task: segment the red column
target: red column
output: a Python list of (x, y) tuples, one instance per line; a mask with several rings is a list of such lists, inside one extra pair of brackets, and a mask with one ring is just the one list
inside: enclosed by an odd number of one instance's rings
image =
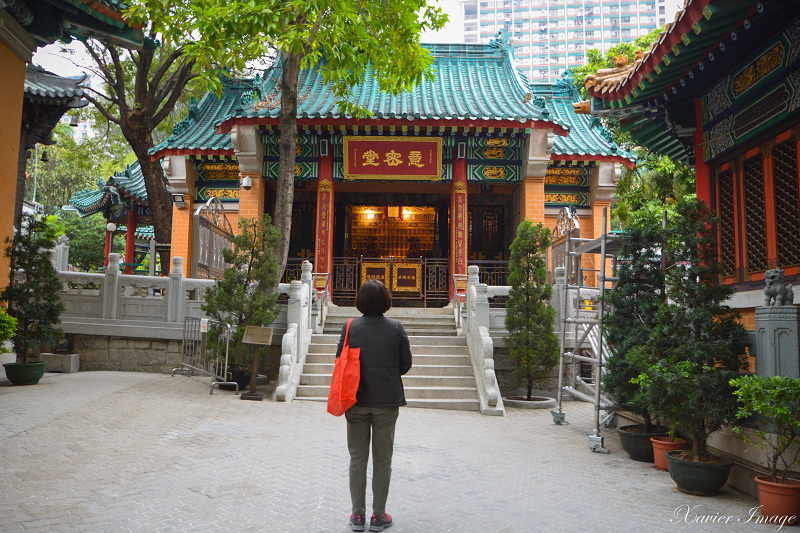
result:
[(696, 191), (697, 197), (705, 202), (710, 209), (711, 207), (711, 182), (709, 165), (705, 164), (702, 122), (702, 117), (700, 105), (700, 99), (696, 97), (695, 101), (696, 123), (696, 128), (694, 134), (694, 149), (695, 161), (696, 183)]
[[(109, 262), (108, 257), (112, 251), (113, 247), (113, 234), (107, 230), (105, 236), (104, 259), (104, 266), (107, 267)], [(108, 225), (108, 220), (107, 223)]]
[(134, 262), (134, 255), (136, 220), (136, 212), (134, 207), (129, 207), (127, 215), (127, 223), (126, 246), (125, 262), (130, 264), (125, 267), (125, 274), (133, 274), (133, 267), (130, 263)]
[(314, 268), (316, 273), (332, 273), (333, 210), (334, 194), (333, 180), (332, 149), (328, 156), (319, 156), (319, 173), (317, 191), (316, 226), (316, 238), (314, 262)]
[[(453, 178), (451, 194), (450, 233), (450, 264), (451, 274), (467, 274), (468, 214), (467, 209), (468, 205), (467, 182), (467, 167), (465, 158), (460, 159), (453, 157)], [(453, 296), (452, 276), (450, 282), (450, 292)]]

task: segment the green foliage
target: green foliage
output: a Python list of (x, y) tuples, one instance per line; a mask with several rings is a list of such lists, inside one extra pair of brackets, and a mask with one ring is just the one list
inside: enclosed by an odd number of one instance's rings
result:
[(606, 364), (607, 371), (603, 377), (603, 391), (613, 399), (616, 409), (628, 411), (641, 415), (649, 429), (651, 418), (647, 402), (639, 395), (639, 387), (630, 381), (639, 376), (646, 367), (647, 362), (642, 360), (638, 348), (646, 343), (655, 324), (656, 314), (664, 298), (665, 283), (661, 265), (660, 246), (661, 233), (660, 225), (652, 224), (648, 227), (628, 227), (622, 235), (623, 243), (619, 253), (620, 263), (617, 274), (618, 280), (614, 290), (606, 294), (605, 301), (611, 312), (603, 319), (607, 342), (612, 349), (612, 355), (608, 357)]
[[(83, 271), (92, 271), (104, 265), (105, 258), (104, 254), (105, 246), (106, 221), (100, 214), (82, 218), (73, 212), (61, 212), (59, 215), (64, 225), (64, 232), (69, 239), (69, 261), (76, 268)], [(121, 233), (114, 236), (114, 251), (124, 254), (125, 240)]]
[(309, 68), (325, 57), (326, 65), (322, 72), (325, 82), (332, 82), (342, 108), (351, 114), (358, 107), (345, 101), (351, 94), (351, 88), (364, 79), (370, 63), (372, 74), (378, 78), (382, 90), (396, 94), (408, 90), (432, 74), (430, 70), (432, 59), (429, 53), (419, 45), (419, 37), (424, 30), (442, 28), (448, 16), (425, 0), (397, 0), (388, 5), (380, 0), (268, 0), (256, 2), (248, 0), (199, 0), (185, 3), (165, 2), (161, 0), (138, 0), (132, 3), (129, 13), (135, 22), (151, 22), (167, 43), (184, 43), (186, 56), (194, 60), (207, 86), (220, 94), (222, 87), (220, 76), (231, 76), (231, 69), (242, 72), (248, 62), (261, 60), (275, 49), (301, 56), (303, 68)]
[(547, 305), (552, 295), (552, 288), (547, 282), (546, 251), (550, 244), (550, 231), (540, 223), (534, 226), (530, 221), (525, 220), (517, 227), (517, 235), (510, 247), (510, 255), (508, 283), (511, 287), (506, 307), (505, 325), (509, 332), (506, 341), (514, 367), (514, 372), (520, 382), (524, 382), (527, 388), (527, 400), (531, 399), (533, 384), (542, 378), (546, 377), (559, 360), (559, 341), (553, 329), (555, 310)]
[(45, 162), (41, 161), (42, 147), (38, 148), (38, 157), (32, 157), (28, 160), (26, 170), (29, 176), (26, 189), (26, 199), (33, 200), (34, 180), (36, 184), (36, 201), (43, 205), (45, 214), (55, 213), (61, 206), (66, 205), (71, 197), (78, 192), (87, 189), (95, 189), (98, 177), (106, 177), (120, 168), (98, 139), (87, 139), (80, 143), (75, 141), (71, 127), (60, 121), (54, 129), (53, 136), (57, 144), (46, 147), (49, 161)]
[(261, 220), (240, 218), (240, 234), (233, 238), (234, 250), (223, 250), (224, 260), (231, 265), (212, 287), (206, 290), (201, 308), (209, 318), (231, 324), (234, 328), (231, 344), (231, 351), (234, 361), (245, 363), (251, 361), (251, 349), (240, 344), (247, 325), (262, 326), (269, 326), (274, 320), (279, 310), (277, 285), (278, 281), (278, 264), (273, 253), (280, 240), (280, 231), (272, 225), (269, 215), (265, 215)]
[(695, 172), (684, 164), (640, 148), (635, 150), (637, 161), (633, 170), (624, 169), (616, 188), (617, 203), (611, 215), (624, 226), (646, 226), (661, 222), (663, 211), (667, 210), (671, 219), (674, 215), (677, 203), (682, 199), (693, 197), (695, 192)]
[(722, 426), (735, 421), (736, 403), (730, 383), (746, 366), (744, 341), (746, 333), (735, 312), (724, 303), (732, 294), (733, 288), (718, 283), (720, 271), (716, 241), (716, 219), (712, 218), (705, 203), (695, 199), (684, 199), (676, 205), (675, 216), (670, 222), (665, 235), (669, 266), (666, 274), (667, 300), (661, 303), (655, 316), (655, 322), (648, 340), (638, 351), (643, 360), (656, 361), (633, 381), (638, 384), (651, 412), (668, 419), (674, 429), (678, 428), (692, 440), (694, 461), (699, 461), (709, 436)]
[(5, 346), (5, 342), (13, 338), (16, 332), (17, 322), (16, 318), (8, 314), (4, 307), (0, 307), (0, 353), (6, 353), (9, 351)]
[[(21, 222), (21, 230), (10, 239), (6, 239), (5, 257), (9, 259), (10, 270), (9, 284), (0, 294), (0, 299), (7, 301), (9, 314), (17, 319), (17, 330), (13, 340), (14, 351), (24, 364), (28, 362), (28, 352), (42, 345), (55, 346), (61, 335), (60, 329), (56, 328), (63, 307), (58, 294), (61, 289), (61, 283), (48, 256), (62, 230), (60, 226), (51, 218), (43, 219), (33, 215), (23, 214)], [(17, 271), (24, 273), (24, 278), (19, 279), (14, 276)]]
[[(800, 430), (800, 421), (798, 417), (800, 410), (800, 380), (781, 376), (766, 377), (753, 375), (745, 375), (731, 381), (730, 384), (736, 388), (734, 394), (738, 397), (739, 405), (737, 416), (740, 420), (755, 415), (760, 415), (759, 423), (771, 426), (770, 433), (760, 429), (753, 438), (744, 434), (745, 441), (762, 449), (769, 448), (768, 463), (772, 482), (786, 483), (788, 471), (791, 467), (799, 462), (800, 448), (797, 437)], [(742, 433), (741, 426), (735, 426), (734, 431), (738, 434)], [(777, 479), (780, 469), (780, 480)]]
[(587, 76), (592, 75), (599, 69), (607, 69), (616, 67), (614, 60), (615, 56), (624, 55), (628, 56), (629, 64), (633, 64), (637, 50), (641, 49), (644, 52), (648, 51), (652, 43), (656, 41), (659, 35), (665, 28), (661, 27), (653, 30), (648, 34), (638, 37), (633, 42), (622, 43), (612, 46), (604, 55), (599, 49), (591, 49), (587, 51), (587, 64), (572, 69), (575, 79), (575, 84), (579, 89), (583, 98), (588, 99), (588, 92), (584, 87), (585, 81)]

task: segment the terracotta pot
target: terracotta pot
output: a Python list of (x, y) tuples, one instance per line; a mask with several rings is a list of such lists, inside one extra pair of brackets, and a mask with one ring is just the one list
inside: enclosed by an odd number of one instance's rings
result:
[(733, 462), (729, 461), (721, 463), (715, 462), (696, 462), (677, 458), (675, 455), (682, 452), (678, 451), (665, 452), (669, 466), (669, 475), (676, 484), (679, 491), (689, 494), (701, 496), (713, 496), (717, 494), (727, 481)]
[(680, 439), (674, 440), (673, 442), (669, 436), (654, 436), (650, 438), (652, 444), (655, 466), (657, 470), (664, 471), (668, 471), (668, 465), (665, 452), (669, 451), (686, 449), (687, 441)]
[(760, 512), (762, 517), (769, 522), (786, 525), (792, 525), (796, 523), (800, 512), (800, 481), (792, 480), (787, 480), (787, 483), (771, 482), (771, 476), (757, 476), (755, 480), (757, 484), (759, 493)]
[(628, 453), (630, 458), (637, 461), (648, 462), (654, 462), (654, 457), (653, 448), (650, 438), (654, 436), (662, 436), (667, 434), (667, 427), (653, 425), (649, 433), (644, 431), (645, 426), (642, 424), (624, 426), (617, 428), (622, 448)]

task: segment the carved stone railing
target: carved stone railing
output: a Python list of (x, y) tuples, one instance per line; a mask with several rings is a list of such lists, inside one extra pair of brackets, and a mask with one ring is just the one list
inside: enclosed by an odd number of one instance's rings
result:
[[(109, 254), (109, 265), (103, 274), (60, 271), (58, 275), (63, 287), (59, 295), (65, 307), (61, 317), (61, 326), (65, 333), (92, 336), (161, 339), (179, 342), (182, 337), (184, 317), (188, 316), (207, 318), (201, 309), (206, 289), (214, 285), (214, 280), (184, 278), (183, 257), (173, 257), (170, 277), (123, 275), (119, 269), (120, 254)], [(281, 339), (282, 353), (275, 398), (281, 401), (292, 401), (308, 349), (312, 332), (320, 331), (320, 309), (312, 310), (312, 263), (303, 263), (301, 280), (277, 286), (280, 293), (288, 295), (288, 301), (271, 325), (274, 329), (274, 339)], [(62, 262), (55, 252), (50, 258), (55, 262)]]
[[(488, 298), (489, 287), (485, 284), (478, 283), (479, 268), (474, 265), (468, 267), (468, 274), (466, 304), (466, 319), (463, 332), (466, 337), (478, 389), (480, 404), (480, 410), (482, 414), (504, 416), (505, 412), (503, 403), (496, 377), (493, 357), (494, 347), (493, 340), (489, 333), (490, 323), (489, 303)], [(492, 287), (494, 292), (499, 287)]]

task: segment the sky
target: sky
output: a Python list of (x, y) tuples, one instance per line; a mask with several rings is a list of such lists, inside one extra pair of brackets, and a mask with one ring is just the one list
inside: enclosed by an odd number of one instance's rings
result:
[[(75, 51), (74, 62), (88, 64), (89, 62), (83, 52), (83, 47), (78, 41), (70, 45), (65, 45), (57, 43), (38, 49), (33, 58), (33, 63), (44, 68), (49, 71), (61, 76), (78, 76), (82, 75), (82, 70), (60, 52), (63, 47)], [(450, 20), (444, 29), (437, 32), (427, 32), (422, 35), (421, 42), (426, 43), (450, 43), (463, 42), (462, 23), (458, 0), (439, 0), (434, 3), (449, 15)]]

